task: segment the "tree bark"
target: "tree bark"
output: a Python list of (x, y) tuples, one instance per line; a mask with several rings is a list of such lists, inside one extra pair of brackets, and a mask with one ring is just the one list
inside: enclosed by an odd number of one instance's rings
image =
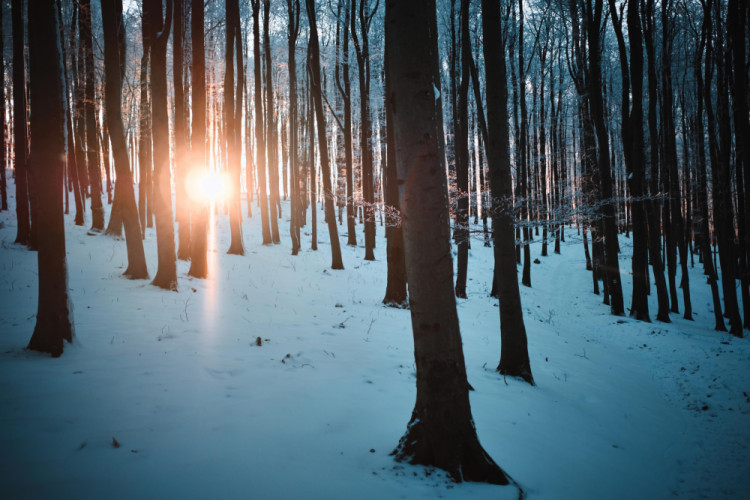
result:
[(26, 108), (26, 79), (24, 51), (24, 35), (23, 0), (12, 0), (12, 7), (13, 65), (13, 106), (14, 160), (16, 195), (17, 234), (15, 243), (23, 245), (29, 245), (31, 238), (31, 229), (29, 199), (29, 190), (27, 156), (28, 152)]
[(389, 100), (394, 121), (400, 202), (404, 215), (404, 240), (417, 374), (417, 398), (407, 430), (394, 453), (397, 460), (443, 468), (457, 481), (477, 481), (508, 485), (509, 478), (486, 453), (479, 442), (471, 415), (466, 374), (453, 287), (453, 270), (449, 241), (450, 235), (438, 59), (436, 9), (434, 0), (386, 1), (386, 43), (389, 47), (389, 71), (394, 83)]
[(30, 168), (39, 175), (35, 183), (39, 194), (38, 216), (39, 231), (38, 248), (39, 285), (36, 323), (28, 348), (58, 357), (63, 353), (63, 341), (72, 342), (74, 333), (71, 302), (68, 295), (68, 289), (62, 193), (65, 156), (65, 119), (63, 99), (62, 69), (59, 47), (59, 35), (54, 0), (37, 0), (29, 3), (28, 15), (29, 23), (31, 127)]
[(125, 67), (125, 29), (122, 18), (122, 0), (102, 0), (102, 22), (104, 37), (106, 114), (116, 171), (115, 198), (119, 217), (124, 225), (128, 258), (128, 266), (123, 275), (131, 279), (143, 279), (148, 278), (147, 266), (143, 247), (141, 230), (139, 221), (122, 120), (121, 103), (121, 90)]
[[(204, 14), (204, 5), (203, 0), (192, 0), (191, 31), (192, 59), (193, 63), (192, 72), (192, 124), (191, 145), (192, 167), (193, 175), (198, 176), (207, 170), (205, 163), (206, 133), (206, 88), (205, 65)], [(194, 208), (191, 219), (191, 264), (188, 275), (197, 278), (206, 278), (208, 274), (207, 261), (207, 238), (208, 208), (205, 203), (199, 203)]]
[[(321, 171), (326, 219), (329, 231), (332, 256), (332, 269), (344, 269), (337, 229), (332, 186), (331, 187), (330, 166), (324, 112), (322, 101), (322, 93), (320, 75), (320, 66), (319, 45), (316, 21), (315, 0), (306, 0), (307, 13), (310, 26), (310, 86), (317, 124), (319, 154), (320, 154)], [(315, 202), (313, 201), (311, 208), (316, 211)]]
[(530, 364), (515, 259), (514, 217), (511, 173), (509, 153), (509, 134), (507, 110), (507, 79), (505, 61), (505, 50), (501, 41), (501, 23), (498, 3), (488, 0), (482, 0), (482, 20), (483, 32), (487, 34), (484, 38), (484, 55), (485, 59), (488, 139), (486, 145), (492, 203), (492, 219), (495, 261), (494, 277), (497, 284), (500, 307), (501, 345), (501, 358), (497, 370), (502, 374), (521, 378), (530, 384), (534, 385)]

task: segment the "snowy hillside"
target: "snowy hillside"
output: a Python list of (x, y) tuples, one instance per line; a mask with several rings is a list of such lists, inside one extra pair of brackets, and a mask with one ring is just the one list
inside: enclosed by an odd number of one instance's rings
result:
[[(288, 236), (277, 246), (262, 246), (258, 218), (244, 220), (245, 257), (225, 255), (229, 242), (228, 218), (220, 213), (209, 252), (210, 280), (187, 278), (188, 263), (179, 262), (179, 292), (166, 292), (143, 282), (119, 278), (126, 265), (125, 242), (101, 235), (91, 236), (66, 215), (68, 266), (77, 337), (58, 360), (24, 350), (33, 329), (37, 304), (36, 254), (15, 245), (15, 214), (0, 212), (0, 495), (7, 499), (85, 498), (432, 499), (518, 498), (515, 487), (451, 483), (442, 472), (395, 463), (389, 455), (405, 430), (415, 398), (415, 376), (409, 311), (382, 306), (386, 272), (384, 230), (379, 226), (375, 262), (364, 262), (364, 248), (343, 247), (345, 271), (331, 271), (327, 232), (320, 230), (319, 251), (311, 251), (308, 225), (301, 255), (292, 258)], [(611, 316), (599, 296), (593, 295), (580, 241), (571, 227), (561, 255), (551, 255), (532, 267), (532, 289), (521, 287), (535, 387), (496, 374), (501, 341), (497, 300), (489, 298), (492, 251), (474, 241), (469, 262), (469, 298), (458, 303), (475, 423), (483, 447), (524, 489), (529, 499), (750, 498), (750, 342), (712, 331), (711, 297), (699, 267), (690, 270), (695, 322), (672, 315), (672, 324), (646, 323)], [(630, 304), (630, 239), (621, 239), (626, 304)], [(156, 243), (154, 229), (148, 229), (145, 243), (151, 277), (156, 271)], [(537, 242), (532, 247), (533, 258), (541, 253)], [(656, 296), (651, 296), (652, 318), (656, 310)]]

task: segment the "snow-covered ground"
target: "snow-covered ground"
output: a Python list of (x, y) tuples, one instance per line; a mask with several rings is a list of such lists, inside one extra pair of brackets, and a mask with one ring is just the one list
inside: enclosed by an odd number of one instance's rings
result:
[[(258, 217), (244, 221), (245, 256), (226, 256), (229, 240), (228, 219), (220, 214), (209, 257), (211, 277), (203, 281), (187, 278), (188, 263), (179, 262), (179, 292), (169, 292), (119, 277), (126, 264), (125, 242), (102, 235), (91, 236), (66, 215), (68, 262), (77, 337), (58, 360), (25, 351), (36, 318), (37, 255), (13, 244), (16, 232), (15, 212), (0, 212), (0, 497), (12, 499), (49, 498), (254, 498), (263, 499), (518, 498), (515, 487), (451, 483), (442, 472), (395, 463), (390, 455), (404, 431), (415, 399), (415, 377), (409, 311), (383, 307), (386, 268), (384, 231), (379, 227), (375, 262), (364, 262), (364, 248), (343, 247), (345, 271), (331, 271), (327, 231), (321, 223), (318, 252), (311, 251), (308, 225), (301, 255), (291, 257), (287, 221), (282, 221), (282, 245), (262, 246)], [(532, 244), (532, 256), (541, 259), (532, 269), (532, 289), (521, 287), (535, 387), (497, 375), (500, 341), (497, 301), (488, 297), (492, 252), (475, 241), (469, 263), (469, 298), (458, 305), (477, 433), (486, 450), (524, 489), (529, 499), (750, 498), (750, 341), (712, 331), (711, 297), (700, 268), (690, 269), (695, 322), (673, 315), (671, 325), (613, 317), (592, 290), (576, 229), (570, 229), (562, 254), (541, 258), (539, 243)], [(625, 303), (630, 304), (630, 240), (622, 238)], [(148, 229), (145, 244), (152, 277), (156, 270), (155, 230)]]

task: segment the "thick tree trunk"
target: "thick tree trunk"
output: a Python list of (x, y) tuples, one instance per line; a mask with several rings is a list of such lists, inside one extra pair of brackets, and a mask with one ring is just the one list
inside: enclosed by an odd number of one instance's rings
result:
[(388, 104), (388, 100), (391, 93), (391, 77), (389, 73), (389, 48), (386, 44), (385, 51), (385, 83), (386, 135), (386, 147), (385, 197), (387, 252), (387, 285), (383, 303), (397, 307), (407, 306), (407, 284), (403, 238), (403, 221), (399, 201), (398, 172), (396, 161), (396, 155), (393, 117), (391, 108)]
[(480, 445), (471, 415), (466, 374), (453, 287), (453, 268), (450, 255), (450, 236), (439, 76), (436, 14), (435, 0), (398, 1), (388, 0), (386, 4), (386, 42), (389, 46), (389, 71), (393, 78), (393, 88), (389, 100), (394, 120), (400, 201), (404, 216), (404, 239), (417, 373), (417, 399), (407, 431), (394, 452), (398, 460), (438, 467), (449, 472), (456, 481), (479, 481), (508, 485), (509, 479)]
[(153, 205), (157, 233), (158, 267), (152, 284), (167, 290), (177, 290), (176, 258), (171, 190), (171, 180), (169, 146), (169, 123), (167, 109), (167, 83), (166, 74), (167, 66), (166, 49), (171, 27), (173, 11), (172, 0), (166, 0), (166, 20), (162, 22), (162, 7), (161, 0), (147, 0), (151, 3), (150, 13), (154, 21), (152, 26), (157, 33), (152, 40), (150, 77), (151, 91), (151, 108), (153, 123), (153, 158), (154, 162)]
[(38, 219), (39, 230), (38, 251), (39, 283), (38, 308), (35, 327), (28, 348), (34, 350), (49, 353), (55, 358), (63, 353), (63, 341), (72, 342), (74, 331), (72, 316), (72, 306), (68, 294), (68, 281), (66, 258), (62, 194), (65, 156), (65, 119), (63, 99), (62, 69), (59, 48), (59, 35), (54, 0), (35, 0), (28, 8), (30, 61), (31, 141), (30, 162), (31, 170), (39, 174), (35, 186), (39, 192)]
[[(205, 161), (206, 135), (206, 88), (205, 65), (204, 14), (204, 5), (202, 0), (192, 0), (191, 26), (192, 58), (192, 132), (191, 139), (192, 173), (198, 177), (206, 171)], [(197, 278), (206, 278), (208, 274), (207, 257), (207, 240), (208, 206), (204, 203), (198, 203), (194, 208), (191, 218), (191, 240), (190, 244), (191, 258), (191, 264), (188, 275)]]

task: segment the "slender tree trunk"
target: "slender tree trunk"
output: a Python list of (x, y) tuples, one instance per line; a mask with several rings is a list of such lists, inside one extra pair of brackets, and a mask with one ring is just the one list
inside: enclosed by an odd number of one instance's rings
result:
[(5, 94), (6, 84), (5, 80), (4, 35), (3, 13), (4, 7), (0, 4), (0, 68), (4, 68), (0, 73), (0, 114), (3, 118), (0, 130), (0, 210), (8, 210), (7, 196), (6, 159), (6, 149), (7, 145), (6, 138), (6, 122), (5, 118), (6, 114)]
[[(326, 221), (328, 226), (332, 256), (332, 269), (344, 269), (341, 253), (336, 222), (332, 187), (331, 185), (330, 168), (324, 111), (322, 103), (322, 93), (320, 75), (320, 66), (319, 45), (316, 21), (315, 4), (314, 0), (306, 0), (307, 14), (310, 27), (310, 85), (317, 122), (318, 144), (320, 155)], [(313, 210), (315, 210), (315, 205), (313, 201)]]
[(300, 195), (298, 157), (298, 130), (297, 126), (298, 118), (297, 93), (296, 45), (300, 26), (299, 20), (300, 16), (300, 7), (299, 0), (287, 0), (288, 14), (288, 56), (289, 78), (289, 118), (288, 122), (289, 134), (290, 206), (290, 234), (292, 241), (292, 255), (297, 255), (301, 248), (300, 233), (300, 215), (299, 205), (301, 204)]
[(74, 144), (73, 119), (70, 101), (71, 91), (71, 86), (69, 82), (67, 68), (67, 46), (64, 39), (63, 30), (61, 2), (57, 2), (57, 10), (58, 14), (63, 64), (63, 76), (67, 137), (67, 162), (66, 167), (69, 174), (69, 185), (74, 193), (74, 200), (76, 209), (74, 221), (76, 225), (83, 225), (84, 221), (84, 216), (83, 195), (79, 179), (75, 145)]
[[(241, 175), (241, 156), (240, 151), (242, 96), (242, 82), (243, 74), (239, 4), (238, 0), (226, 0), (226, 31), (224, 97), (224, 134), (225, 138), (223, 142), (228, 150), (230, 189), (229, 209), (231, 241), (227, 254), (244, 255), (244, 248), (242, 234), (242, 220), (240, 179)], [(237, 67), (237, 84), (235, 85), (235, 45), (237, 45), (236, 59)], [(235, 104), (235, 86), (237, 102)]]
[(494, 33), (498, 35), (484, 37), (488, 131), (487, 156), (489, 166), (494, 240), (495, 266), (494, 276), (497, 284), (500, 306), (501, 344), (501, 358), (497, 369), (501, 374), (519, 377), (534, 386), (530, 364), (515, 259), (514, 217), (509, 149), (509, 135), (507, 109), (507, 80), (504, 48), (501, 43), (501, 23), (498, 3), (488, 0), (482, 0), (482, 24), (484, 33)]
[(268, 188), (266, 177), (267, 168), (266, 155), (266, 144), (264, 136), (263, 102), (261, 64), (259, 19), (260, 13), (260, 0), (251, 0), (253, 16), (253, 47), (254, 51), (255, 105), (255, 135), (256, 139), (255, 162), (257, 171), (262, 230), (262, 241), (264, 245), (273, 243), (269, 220), (269, 211)]
[(264, 12), (263, 39), (265, 62), (265, 88), (266, 104), (265, 113), (267, 160), (270, 195), (270, 215), (272, 243), (280, 243), (278, 220), (281, 216), (281, 208), (279, 196), (278, 151), (277, 125), (276, 121), (272, 72), (273, 67), (269, 32), (270, 26), (270, 0), (263, 0)]
[(148, 274), (130, 167), (122, 120), (121, 105), (121, 90), (126, 60), (125, 29), (122, 18), (122, 0), (102, 0), (102, 23), (104, 36), (106, 117), (111, 141), (116, 173), (115, 200), (118, 215), (121, 221), (118, 225), (124, 225), (128, 258), (128, 266), (123, 275), (131, 279), (148, 279)]
[(189, 169), (188, 161), (189, 157), (187, 135), (186, 98), (184, 84), (184, 63), (185, 9), (185, 0), (174, 0), (173, 29), (173, 77), (174, 99), (174, 132), (175, 138), (174, 161), (175, 178), (176, 218), (178, 230), (178, 236), (177, 259), (182, 260), (190, 260), (190, 206), (186, 186)]
[(31, 148), (29, 162), (32, 171), (38, 174), (35, 186), (39, 193), (38, 220), (39, 229), (38, 252), (39, 283), (38, 306), (35, 326), (28, 349), (49, 353), (55, 358), (63, 353), (63, 341), (72, 342), (74, 333), (71, 302), (68, 295), (68, 281), (66, 258), (62, 192), (65, 156), (65, 122), (61, 59), (59, 49), (59, 35), (54, 0), (36, 0), (29, 3), (28, 16), (29, 24), (31, 125)]
[[(360, 0), (359, 7), (356, 0), (351, 0), (351, 34), (357, 58), (359, 73), (361, 129), (360, 139), (362, 160), (361, 164), (364, 206), (365, 260), (375, 260), (374, 254), (375, 242), (374, 192), (371, 139), (371, 123), (369, 99), (370, 95), (370, 67), (369, 28), (378, 5), (377, 3), (374, 10), (370, 12), (370, 0)], [(361, 31), (357, 34), (357, 20)]]
[(29, 245), (31, 238), (31, 229), (29, 199), (29, 188), (27, 162), (28, 146), (27, 142), (26, 95), (26, 79), (24, 51), (24, 33), (23, 0), (12, 0), (13, 66), (13, 126), (14, 160), (16, 195), (17, 234), (15, 243), (23, 245)]
[(104, 231), (104, 212), (101, 199), (102, 181), (97, 144), (97, 136), (95, 100), (95, 72), (93, 50), (93, 42), (91, 18), (91, 0), (80, 0), (79, 29), (79, 34), (83, 48), (85, 83), (85, 89), (84, 112), (86, 124), (87, 164), (91, 199), (92, 222), (91, 231)]
[(467, 298), (466, 289), (469, 243), (469, 152), (468, 137), (469, 133), (468, 120), (468, 94), (470, 74), (469, 59), (471, 57), (469, 35), (469, 0), (460, 0), (460, 29), (461, 79), (458, 90), (456, 115), (454, 117), (454, 127), (455, 131), (454, 148), (457, 192), (456, 197), (456, 210), (454, 236), (457, 246), (457, 268), (455, 288), (456, 298)]

